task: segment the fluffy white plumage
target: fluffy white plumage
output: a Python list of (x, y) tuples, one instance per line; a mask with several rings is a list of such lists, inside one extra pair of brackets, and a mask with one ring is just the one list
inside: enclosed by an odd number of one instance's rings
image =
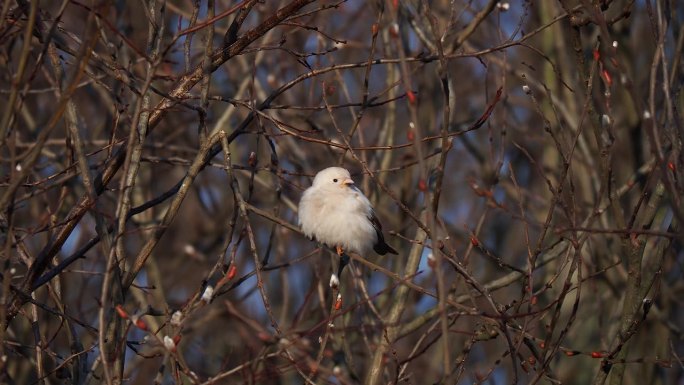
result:
[(299, 204), (299, 223), (305, 235), (329, 246), (343, 249), (363, 255), (371, 249), (382, 255), (389, 253), (398, 254), (395, 250), (385, 242), (380, 223), (377, 219), (369, 201), (360, 190), (356, 188), (350, 174), (346, 169), (338, 167), (330, 167), (319, 172), (315, 177), (312, 185), (304, 192)]

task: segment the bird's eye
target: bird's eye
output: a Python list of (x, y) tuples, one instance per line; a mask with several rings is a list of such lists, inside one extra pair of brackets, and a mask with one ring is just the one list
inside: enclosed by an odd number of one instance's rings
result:
[(338, 179), (336, 178), (332, 180), (334, 181), (332, 182), (337, 183), (338, 181)]

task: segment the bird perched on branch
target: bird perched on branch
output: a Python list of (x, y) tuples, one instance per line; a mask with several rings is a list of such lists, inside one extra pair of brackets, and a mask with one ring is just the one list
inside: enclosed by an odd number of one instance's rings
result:
[(306, 236), (336, 249), (338, 255), (343, 256), (345, 251), (364, 255), (371, 249), (382, 256), (388, 253), (397, 254), (397, 251), (385, 242), (381, 225), (369, 201), (359, 189), (355, 186), (348, 170), (338, 167), (331, 167), (318, 172), (314, 179), (312, 186), (305, 190), (299, 204), (299, 224)]

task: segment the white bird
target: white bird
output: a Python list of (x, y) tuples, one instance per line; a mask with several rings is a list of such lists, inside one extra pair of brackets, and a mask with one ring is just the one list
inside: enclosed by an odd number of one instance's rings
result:
[(388, 253), (397, 254), (396, 250), (386, 243), (382, 232), (382, 228), (369, 201), (359, 189), (355, 186), (348, 170), (338, 167), (329, 167), (317, 173), (314, 179), (312, 186), (305, 190), (299, 204), (299, 224), (306, 236), (336, 249), (338, 255), (342, 256), (345, 250), (363, 255), (372, 248), (375, 252), (381, 255)]

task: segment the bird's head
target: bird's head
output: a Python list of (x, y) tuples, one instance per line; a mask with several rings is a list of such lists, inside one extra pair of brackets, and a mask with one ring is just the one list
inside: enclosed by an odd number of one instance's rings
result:
[(326, 189), (335, 188), (345, 188), (354, 186), (354, 182), (351, 178), (349, 171), (340, 167), (329, 167), (317, 173), (313, 182), (313, 187)]

